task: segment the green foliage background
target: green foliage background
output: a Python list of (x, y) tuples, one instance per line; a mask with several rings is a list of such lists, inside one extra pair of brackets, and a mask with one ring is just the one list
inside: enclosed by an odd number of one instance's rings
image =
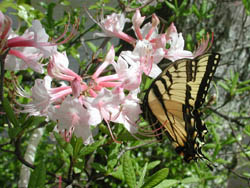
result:
[[(218, 6), (217, 1), (204, 1), (173, 0), (160, 3), (155, 7), (146, 6), (141, 9), (142, 14), (149, 16), (155, 12), (164, 24), (163, 29), (167, 28), (171, 22), (175, 23), (179, 32), (182, 32), (186, 40), (186, 46), (187, 50), (193, 50), (200, 39), (208, 32), (214, 32), (214, 43), (211, 51), (222, 52), (221, 65), (212, 85), (211, 93), (216, 93), (217, 97), (213, 104), (206, 104), (204, 111), (204, 116), (209, 132), (206, 137), (207, 144), (203, 147), (203, 151), (210, 161), (200, 161), (187, 164), (174, 152), (168, 139), (160, 143), (150, 142), (152, 138), (147, 140), (136, 140), (121, 126), (113, 124), (113, 130), (118, 140), (122, 142), (121, 144), (113, 142), (105, 125), (100, 125), (99, 131), (95, 138), (95, 144), (84, 146), (81, 139), (73, 137), (70, 143), (66, 143), (57, 133), (53, 133), (54, 123), (45, 123), (44, 118), (36, 117), (29, 117), (25, 114), (16, 114), (12, 111), (15, 99), (22, 103), (28, 103), (27, 99), (11, 97), (14, 86), (10, 84), (4, 88), (5, 99), (3, 105), (6, 115), (0, 117), (0, 133), (0, 186), (5, 187), (17, 187), (22, 160), (32, 132), (39, 127), (45, 127), (45, 132), (38, 146), (34, 165), (29, 166), (32, 170), (29, 187), (53, 187), (58, 186), (58, 176), (62, 175), (62, 187), (69, 185), (76, 187), (140, 187), (147, 188), (154, 187), (158, 188), (169, 187), (225, 187), (230, 186), (231, 179), (235, 179), (244, 186), (248, 185), (250, 176), (249, 165), (250, 153), (249, 146), (250, 140), (249, 103), (250, 79), (249, 54), (246, 62), (239, 62), (236, 55), (235, 62), (230, 62), (224, 57), (220, 42), (229, 36), (220, 37), (222, 32), (219, 24), (218, 12), (216, 12)], [(17, 31), (21, 33), (31, 24), (32, 20), (37, 19), (41, 21), (47, 32), (53, 38), (57, 38), (64, 30), (64, 25), (69, 22), (74, 23), (75, 17), (80, 18), (80, 24), (77, 35), (68, 43), (60, 46), (58, 50), (66, 50), (72, 61), (79, 64), (79, 72), (83, 72), (86, 66), (94, 55), (103, 39), (93, 39), (91, 35), (99, 29), (96, 24), (89, 22), (89, 17), (84, 14), (84, 4), (95, 18), (102, 10), (105, 15), (122, 10), (120, 4), (107, 0), (93, 1), (87, 6), (83, 0), (76, 8), (72, 1), (62, 0), (47, 1), (15, 0), (5, 0), (0, 3), (0, 10), (6, 14), (16, 17), (16, 21), (22, 23)], [(29, 70), (14, 73), (6, 72), (5, 77), (10, 80), (14, 78), (28, 91), (33, 84), (35, 79), (42, 76)], [(134, 8), (139, 7), (138, 2), (125, 0), (120, 2), (132, 10), (127, 13), (127, 17), (132, 17)], [(249, 2), (242, 0), (245, 10), (241, 16), (249, 20)], [(230, 105), (240, 104), (240, 108), (233, 108), (227, 112), (222, 110)], [(240, 71), (234, 66), (240, 63), (247, 65), (244, 71)], [(55, 18), (57, 8), (63, 10), (59, 17)], [(122, 50), (127, 48), (121, 41), (117, 45)], [(6, 126), (8, 120), (14, 126), (10, 128)], [(95, 58), (103, 58), (105, 51)], [(88, 73), (96, 69), (94, 64)], [(208, 169), (208, 165), (213, 166), (213, 170)], [(212, 94), (208, 94), (208, 100), (211, 99)], [(129, 25), (124, 29), (129, 32)], [(224, 70), (225, 74), (221, 74)]]

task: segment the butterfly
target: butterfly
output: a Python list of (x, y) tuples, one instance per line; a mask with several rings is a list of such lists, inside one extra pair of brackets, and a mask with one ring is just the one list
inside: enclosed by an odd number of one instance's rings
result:
[(213, 77), (220, 60), (220, 54), (216, 53), (212, 53), (210, 54), (206, 54), (199, 56), (194, 59), (182, 59), (174, 62), (164, 69), (162, 73), (154, 80), (145, 95), (143, 103), (143, 116), (150, 124), (154, 130), (156, 130), (155, 134), (158, 139), (162, 139), (162, 133), (166, 133), (177, 153), (182, 156), (186, 162), (200, 158), (205, 158), (201, 151), (201, 148), (204, 143), (204, 137), (207, 132), (207, 128), (201, 118), (202, 113), (200, 109), (204, 102), (209, 88), (210, 83)]

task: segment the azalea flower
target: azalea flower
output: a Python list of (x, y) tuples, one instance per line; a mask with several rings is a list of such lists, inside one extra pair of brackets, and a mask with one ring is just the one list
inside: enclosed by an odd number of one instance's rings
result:
[(100, 122), (103, 118), (107, 123), (111, 121), (111, 122), (120, 123), (124, 125), (126, 129), (132, 133), (138, 132), (137, 131), (137, 129), (135, 125), (137, 120), (139, 119), (139, 115), (141, 112), (139, 103), (139, 99), (137, 97), (137, 93), (133, 92), (130, 92), (134, 95), (130, 94), (126, 96), (125, 95), (123, 89), (119, 87), (109, 90), (105, 88), (104, 88), (100, 91), (97, 97), (93, 98), (86, 98), (88, 105), (86, 102), (83, 104), (87, 104), (86, 107), (91, 109), (95, 109), (95, 118), (99, 120)]
[(174, 24), (172, 23), (168, 29), (166, 34), (167, 42), (168, 43), (170, 44), (170, 48), (166, 50), (166, 53), (165, 58), (166, 58), (172, 61), (175, 61), (179, 59), (186, 58), (192, 58), (193, 56), (192, 52), (185, 50), (184, 49), (184, 40), (182, 36), (182, 33), (178, 33), (176, 28)]
[(30, 95), (21, 88), (19, 86), (18, 91), (19, 95), (22, 96), (32, 99), (32, 100), (29, 104), (23, 105), (19, 104), (23, 107), (24, 107), (24, 110), (21, 111), (24, 113), (29, 113), (30, 115), (41, 116), (46, 116), (48, 111), (49, 105), (50, 105), (52, 101), (51, 88), (51, 81), (52, 79), (48, 76), (47, 76), (43, 79), (38, 79), (35, 81), (35, 85), (31, 88), (31, 95)]
[[(165, 50), (166, 52), (165, 58), (169, 59), (172, 61), (176, 61), (176, 60), (185, 58), (192, 59), (196, 57), (205, 53), (211, 46), (211, 44), (213, 40), (213, 36), (212, 34), (212, 39), (210, 42), (209, 34), (207, 34), (207, 38), (205, 39), (203, 38), (199, 43), (198, 47), (193, 53), (184, 49), (184, 40), (182, 36), (182, 33), (178, 33), (174, 23), (172, 23), (168, 29), (166, 33), (166, 35), (167, 43), (170, 44), (170, 48)], [(210, 46), (207, 45), (210, 43)]]
[(37, 72), (42, 73), (44, 72), (43, 65), (38, 62), (42, 58), (46, 58), (53, 54), (56, 50), (56, 48), (55, 44), (52, 44), (48, 42), (48, 38), (49, 38), (42, 26), (40, 22), (41, 21), (35, 20), (32, 23), (32, 27), (26, 30), (25, 33), (21, 36), (17, 36), (16, 34), (12, 33), (8, 36), (8, 39), (6, 43), (6, 47), (4, 47), (9, 49), (9, 51), (5, 61), (6, 69), (9, 70), (15, 70), (13, 71), (26, 69), (29, 67), (33, 69), (33, 70)]
[(125, 24), (125, 23), (131, 21), (127, 18), (124, 17), (126, 16), (122, 13), (119, 14), (113, 13), (110, 15), (109, 15), (105, 18), (102, 17), (101, 20), (99, 20), (95, 21), (89, 13), (89, 15), (92, 19), (92, 20), (98, 24), (101, 29), (102, 29), (103, 33), (94, 33), (94, 37), (98, 36), (99, 37), (117, 37), (122, 39), (126, 41), (129, 40), (129, 41), (134, 39), (125, 33), (123, 31)]
[(120, 87), (131, 91), (136, 89), (139, 88), (141, 81), (142, 69), (141, 71), (140, 64), (138, 63), (134, 63), (134, 61), (130, 59), (130, 58), (126, 56), (125, 59), (121, 54), (118, 59), (117, 63), (113, 63), (113, 65), (119, 78), (119, 81), (121, 81)]
[[(58, 43), (56, 41), (48, 42), (49, 37), (46, 33), (39, 20), (33, 20), (32, 26), (25, 31), (23, 35), (19, 36), (12, 31), (11, 26), (12, 22), (11, 19), (0, 12), (0, 36), (1, 40), (0, 47), (0, 54), (4, 54), (4, 53), (8, 52), (7, 56), (5, 60), (5, 68), (8, 70), (12, 70), (14, 71), (27, 69), (28, 67), (33, 69), (35, 71), (40, 73), (44, 73), (43, 65), (38, 62), (43, 58), (47, 58), (55, 53), (57, 48), (56, 46), (60, 44), (64, 43), (71, 39), (75, 32), (75, 30), (78, 26), (78, 22), (73, 27), (71, 34), (64, 40)], [(60, 39), (63, 37), (61, 36), (58, 38)]]
[(66, 140), (71, 138), (73, 132), (77, 137), (81, 137), (83, 140), (84, 144), (89, 144), (93, 143), (93, 139), (92, 134), (90, 129), (89, 118), (89, 114), (87, 110), (83, 107), (79, 101), (80, 100), (76, 98), (72, 99), (69, 95), (62, 103), (58, 109), (56, 109), (53, 115), (53, 120), (57, 122), (58, 124), (57, 128), (61, 131), (64, 131)]

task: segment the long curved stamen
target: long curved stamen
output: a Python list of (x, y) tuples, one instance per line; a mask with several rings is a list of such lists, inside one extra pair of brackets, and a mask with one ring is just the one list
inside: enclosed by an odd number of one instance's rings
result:
[(114, 135), (113, 134), (109, 123), (108, 120), (104, 119), (107, 124), (110, 134), (114, 142), (118, 143), (119, 144), (123, 143), (119, 141), (114, 137)]

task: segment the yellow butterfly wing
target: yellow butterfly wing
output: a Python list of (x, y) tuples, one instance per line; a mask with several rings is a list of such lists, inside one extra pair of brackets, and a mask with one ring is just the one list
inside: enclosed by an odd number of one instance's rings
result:
[(220, 55), (215, 53), (211, 54), (206, 54), (198, 57), (192, 60), (186, 59), (179, 60), (173, 63), (164, 70), (160, 76), (153, 81), (145, 96), (143, 106), (143, 112), (144, 116), (154, 128), (161, 128), (156, 133), (158, 139), (161, 139), (162, 135), (161, 133), (164, 132), (168, 135), (177, 153), (183, 156), (185, 161), (189, 162), (190, 160), (204, 157), (201, 152), (201, 148), (200, 143), (196, 140), (197, 136), (202, 143), (204, 140), (204, 136), (207, 131), (205, 124), (201, 121), (199, 109), (201, 107), (205, 100), (209, 86), (214, 74), (220, 59)]

